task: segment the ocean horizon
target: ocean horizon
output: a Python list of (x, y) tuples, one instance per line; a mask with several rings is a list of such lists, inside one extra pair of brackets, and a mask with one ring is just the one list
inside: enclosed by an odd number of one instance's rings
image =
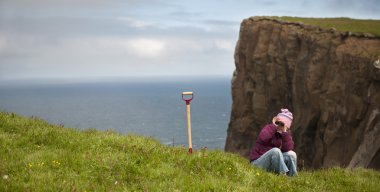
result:
[(191, 104), (192, 143), (194, 149), (206, 147), (210, 149), (224, 150), (225, 143), (232, 102), (231, 97), (231, 78), (225, 77), (157, 77), (155, 78), (129, 78), (68, 80), (54, 79), (14, 80), (0, 83), (0, 111), (17, 113), (21, 115), (37, 117), (45, 120), (50, 123), (83, 130), (93, 128), (99, 130), (111, 130), (123, 134), (135, 134), (155, 138), (165, 145), (176, 146), (187, 146), (186, 104), (181, 98), (181, 93), (185, 91), (194, 91), (194, 98)]

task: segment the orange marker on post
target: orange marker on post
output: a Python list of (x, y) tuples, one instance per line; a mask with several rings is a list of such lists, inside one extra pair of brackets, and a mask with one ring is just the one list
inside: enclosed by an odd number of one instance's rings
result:
[(191, 129), (190, 112), (190, 103), (193, 98), (193, 92), (183, 92), (182, 95), (182, 101), (183, 99), (186, 103), (187, 119), (187, 125), (188, 137), (189, 153), (190, 154), (192, 154), (192, 146), (191, 133)]

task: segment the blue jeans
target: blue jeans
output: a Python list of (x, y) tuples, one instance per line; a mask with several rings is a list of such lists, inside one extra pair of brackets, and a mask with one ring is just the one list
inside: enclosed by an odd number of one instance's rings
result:
[(263, 154), (262, 156), (255, 160), (250, 163), (267, 171), (274, 172), (279, 174), (283, 174), (285, 173), (289, 176), (293, 176), (298, 174), (296, 166), (297, 166), (297, 157), (295, 152), (293, 151), (289, 151), (284, 153), (283, 154), (279, 148), (272, 148), (272, 149)]

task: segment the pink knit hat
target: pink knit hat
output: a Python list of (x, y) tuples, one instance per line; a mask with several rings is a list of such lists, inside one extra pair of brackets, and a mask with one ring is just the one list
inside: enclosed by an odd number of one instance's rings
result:
[(290, 128), (291, 127), (292, 119), (293, 121), (293, 116), (291, 112), (287, 109), (281, 109), (281, 113), (280, 113), (276, 116), (273, 118), (272, 122), (275, 124), (276, 121), (280, 121), (284, 123), (286, 127)]

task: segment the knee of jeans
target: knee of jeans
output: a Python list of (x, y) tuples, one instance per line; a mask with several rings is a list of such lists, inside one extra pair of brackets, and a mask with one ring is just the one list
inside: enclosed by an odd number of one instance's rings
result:
[(281, 150), (279, 148), (275, 147), (276, 148), (272, 148), (271, 151), (275, 152), (277, 154), (282, 154)]
[(288, 151), (287, 153), (291, 158), (296, 159), (297, 159), (297, 156), (295, 152), (293, 151)]

